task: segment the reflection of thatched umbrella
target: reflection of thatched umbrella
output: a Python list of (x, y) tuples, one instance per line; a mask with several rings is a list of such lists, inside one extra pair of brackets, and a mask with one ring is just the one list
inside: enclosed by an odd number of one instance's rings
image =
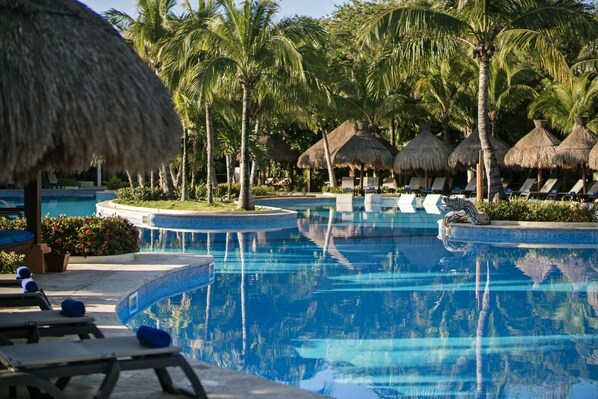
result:
[(149, 169), (158, 162), (166, 160), (176, 152), (181, 127), (168, 93), (157, 77), (108, 23), (80, 3), (70, 0), (43, 2), (28, 0), (0, 1), (0, 46), (2, 50), (0, 57), (0, 127), (0, 166), (0, 179), (26, 181), (42, 170), (70, 170), (87, 168), (94, 154), (103, 156), (105, 168), (124, 168), (141, 171)]
[(534, 287), (538, 287), (544, 280), (554, 266), (554, 259), (543, 256), (540, 256), (534, 252), (530, 251), (520, 259), (516, 261), (516, 267), (529, 277), (534, 281)]
[(576, 125), (572, 132), (562, 142), (558, 147), (553, 157), (553, 161), (558, 165), (566, 167), (581, 165), (582, 169), (583, 191), (585, 194), (586, 190), (585, 167), (589, 162), (590, 153), (592, 149), (598, 141), (598, 136), (586, 127), (587, 117), (576, 116), (574, 119)]
[(394, 160), (394, 170), (397, 174), (403, 171), (418, 170), (425, 170), (426, 187), (428, 186), (427, 179), (428, 171), (438, 171), (448, 169), (448, 159), (452, 151), (450, 147), (434, 135), (429, 130), (429, 124), (420, 124), (421, 132), (406, 145), (396, 156)]
[(541, 178), (542, 168), (550, 168), (554, 166), (553, 155), (561, 141), (545, 129), (546, 120), (534, 120), (535, 128), (517, 142), (506, 154), (504, 160), (505, 166), (514, 166), (524, 168), (538, 168), (538, 191), (541, 186)]
[[(479, 135), (477, 127), (472, 133), (455, 148), (449, 157), (448, 162), (451, 168), (465, 167), (466, 168), (477, 164), (479, 160), (479, 151), (482, 150)], [(501, 140), (495, 137), (491, 137), (491, 142), (495, 152), (495, 155), (499, 165), (504, 165), (504, 159), (505, 155), (509, 149), (509, 146)]]
[[(168, 92), (155, 75), (108, 23), (80, 3), (70, 0), (58, 0), (42, 2), (29, 0), (0, 0), (0, 80), (2, 84), (0, 88), (0, 179), (23, 181), (37, 177), (41, 170), (72, 170), (87, 168), (94, 153), (105, 159), (104, 166), (109, 169), (124, 168), (135, 170), (146, 170), (167, 159), (176, 151), (181, 127)], [(29, 185), (25, 192), (25, 206), (30, 220), (38, 217), (39, 204), (29, 205), (39, 200), (39, 180)]]
[(266, 135), (262, 135), (259, 139), (260, 144), (262, 144), (265, 148), (265, 156), (267, 159), (279, 162), (295, 162), (298, 158), (297, 154), (293, 151), (289, 145), (280, 138), (275, 136)]

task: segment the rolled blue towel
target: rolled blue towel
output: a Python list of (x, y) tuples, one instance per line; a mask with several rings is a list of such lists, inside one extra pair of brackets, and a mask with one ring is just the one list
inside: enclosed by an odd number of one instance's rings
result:
[(27, 279), (31, 277), (31, 273), (27, 266), (22, 266), (16, 269), (16, 279)]
[(168, 347), (171, 343), (171, 337), (169, 333), (165, 331), (155, 328), (147, 326), (141, 326), (137, 332), (137, 337), (141, 344), (148, 347), (155, 348), (161, 348)]
[(61, 314), (70, 317), (82, 317), (85, 313), (85, 306), (83, 302), (77, 300), (71, 299), (66, 299), (62, 301), (61, 305), (62, 311), (61, 309)]
[(21, 285), (24, 293), (33, 293), (38, 291), (39, 289), (37, 283), (33, 280), (29, 278), (21, 280)]

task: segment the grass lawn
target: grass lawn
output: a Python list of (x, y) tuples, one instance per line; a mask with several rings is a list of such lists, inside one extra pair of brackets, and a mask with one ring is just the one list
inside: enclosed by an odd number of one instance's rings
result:
[[(191, 200), (187, 201), (171, 200), (149, 201), (131, 201), (115, 200), (114, 202), (118, 204), (137, 207), (174, 210), (205, 212), (247, 212), (244, 210), (238, 208), (236, 203), (232, 201), (215, 202), (212, 204), (202, 201), (195, 201)], [(265, 208), (256, 207), (256, 210), (249, 212), (269, 212), (269, 209)]]

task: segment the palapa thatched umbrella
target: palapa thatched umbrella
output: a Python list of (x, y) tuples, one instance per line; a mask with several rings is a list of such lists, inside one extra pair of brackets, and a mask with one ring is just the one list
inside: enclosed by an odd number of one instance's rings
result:
[(352, 136), (339, 147), (334, 150), (331, 155), (333, 164), (341, 167), (346, 166), (354, 168), (359, 167), (361, 173), (360, 188), (363, 189), (363, 175), (364, 169), (392, 169), (393, 157), (391, 153), (382, 142), (373, 136), (369, 131), (369, 127), (368, 122), (364, 121), (356, 122), (356, 131)]
[(557, 148), (553, 157), (555, 164), (566, 167), (581, 165), (583, 185), (583, 192), (586, 193), (587, 186), (585, 168), (589, 163), (591, 149), (598, 143), (598, 136), (586, 127), (588, 117), (576, 116), (574, 119), (576, 125), (570, 134), (562, 142)]
[[(476, 129), (457, 146), (450, 155), (448, 161), (450, 168), (468, 168), (478, 163), (479, 159), (479, 151), (481, 151), (481, 144), (477, 127)], [(491, 142), (494, 149), (496, 158), (499, 165), (504, 165), (504, 158), (509, 149), (509, 146), (501, 140), (495, 137), (491, 137)]]
[(420, 128), (421, 132), (414, 138), (395, 156), (394, 163), (394, 172), (399, 173), (404, 171), (417, 170), (424, 170), (425, 176), (425, 187), (428, 187), (428, 171), (440, 171), (449, 169), (448, 160), (452, 150), (449, 146), (430, 132), (430, 123), (421, 123)]
[(535, 128), (518, 141), (506, 154), (504, 160), (505, 166), (527, 168), (538, 168), (538, 174), (537, 180), (538, 191), (541, 187), (542, 173), (542, 168), (551, 168), (555, 165), (553, 159), (557, 146), (562, 142), (545, 128), (546, 124), (546, 120), (533, 120)]
[[(327, 168), (324, 143), (323, 139), (321, 139), (300, 155), (297, 162), (297, 167), (304, 169), (323, 169)], [(353, 122), (349, 121), (346, 121), (327, 135), (329, 150), (332, 156), (333, 151), (347, 141), (355, 132), (355, 126)]]
[[(77, 170), (87, 168), (94, 154), (103, 158), (107, 169), (147, 170), (168, 159), (177, 151), (181, 126), (167, 90), (146, 64), (106, 21), (83, 5), (73, 0), (0, 0), (0, 147), (0, 179), (24, 182), (34, 179), (35, 183), (28, 184), (25, 191), (26, 214), (31, 208), (30, 199), (39, 200), (39, 173), (44, 170)], [(38, 203), (33, 208), (33, 218), (39, 218), (40, 209)]]

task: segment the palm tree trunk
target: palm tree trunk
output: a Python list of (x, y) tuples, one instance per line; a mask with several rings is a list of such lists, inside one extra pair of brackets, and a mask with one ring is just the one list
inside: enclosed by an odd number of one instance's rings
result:
[(394, 117), (392, 117), (390, 121), (389, 132), (389, 139), (390, 143), (394, 148), (396, 140), (395, 137), (396, 127), (396, 123)]
[(489, 123), (488, 112), (489, 108), (488, 99), (488, 88), (489, 66), (490, 58), (482, 56), (480, 59), (478, 103), (478, 128), (482, 149), (484, 152), (484, 161), (487, 179), (488, 179), (488, 200), (493, 201), (498, 194), (499, 201), (506, 198), (503, 189), (498, 164), (492, 144), (490, 140)]
[[(257, 168), (257, 164), (255, 159), (253, 159), (251, 165), (250, 184), (255, 184), (256, 180)], [(256, 143), (259, 138), (260, 122), (260, 117), (256, 117), (255, 128), (255, 133), (254, 131), (256, 141)]]
[(241, 176), (240, 193), (238, 203), (238, 208), (248, 210), (252, 210), (255, 208), (251, 200), (251, 191), (249, 177), (249, 131), (250, 127), (249, 125), (250, 111), (251, 87), (249, 82), (245, 81), (242, 83), (243, 89), (243, 99), (241, 145), (241, 166), (240, 170)]
[(328, 170), (330, 187), (336, 187), (336, 178), (334, 173), (334, 169), (332, 164), (329, 146), (328, 141), (327, 133), (322, 124), (320, 127), (322, 133), (325, 152), (325, 156)]
[(213, 123), (212, 118), (212, 106), (210, 102), (206, 101), (205, 105), (206, 123), (206, 129), (207, 143), (206, 147), (207, 165), (207, 175), (206, 182), (207, 196), (207, 200), (208, 204), (213, 204), (213, 188), (214, 162), (213, 160), (214, 144)]
[(448, 144), (449, 142), (448, 132), (449, 122), (449, 117), (446, 115), (445, 115), (441, 117), (440, 121), (442, 129), (443, 141)]
[(183, 132), (183, 147), (182, 151), (181, 172), (181, 201), (188, 201), (188, 187), (187, 182), (188, 166), (187, 168), (188, 160), (188, 150), (187, 146), (188, 138), (188, 129), (184, 127)]

